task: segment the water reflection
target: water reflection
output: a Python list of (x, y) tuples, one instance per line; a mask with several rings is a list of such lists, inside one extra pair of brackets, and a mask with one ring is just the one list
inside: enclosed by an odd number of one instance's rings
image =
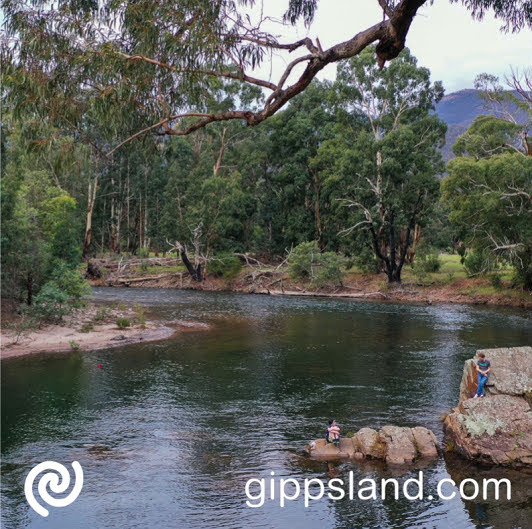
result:
[[(110, 350), (16, 359), (4, 363), (2, 373), (2, 525), (7, 528), (206, 527), (392, 527), (526, 527), (525, 519), (531, 519), (530, 498), (523, 492), (507, 503), (428, 500), (318, 501), (306, 509), (301, 501), (290, 502), (283, 510), (272, 502), (257, 510), (246, 507), (244, 489), (247, 479), (267, 476), (329, 479), (330, 475), (345, 476), (352, 470), (358, 478), (387, 476), (387, 470), (379, 466), (347, 464), (332, 467), (303, 458), (300, 450), (309, 439), (322, 436), (327, 419), (334, 414), (345, 433), (366, 426), (378, 428), (386, 424), (427, 426), (441, 435), (440, 415), (456, 403), (463, 362), (477, 347), (522, 345), (531, 342), (532, 332), (526, 312), (465, 307), (399, 305), (337, 300), (318, 300), (170, 291), (98, 289), (96, 299), (148, 304), (150, 313), (167, 320), (207, 320), (215, 324), (209, 332), (187, 332), (170, 341), (131, 346)], [(85, 470), (85, 486), (77, 502), (42, 519), (28, 508), (23, 496), (23, 479), (31, 467), (47, 458), (65, 463), (78, 459)], [(424, 469), (426, 490), (434, 490), (438, 479), (456, 475), (456, 470), (442, 460)], [(406, 479), (416, 471), (409, 470), (400, 479)]]

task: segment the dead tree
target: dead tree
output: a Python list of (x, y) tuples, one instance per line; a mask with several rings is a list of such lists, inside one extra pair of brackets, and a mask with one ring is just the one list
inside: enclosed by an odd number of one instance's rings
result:
[(191, 262), (187, 254), (186, 246), (177, 241), (173, 244), (168, 241), (168, 238), (166, 241), (170, 248), (169, 253), (174, 251), (178, 252), (193, 281), (198, 282), (202, 282), (203, 278), (202, 267), (201, 261), (197, 255), (195, 257), (195, 261), (194, 266)]

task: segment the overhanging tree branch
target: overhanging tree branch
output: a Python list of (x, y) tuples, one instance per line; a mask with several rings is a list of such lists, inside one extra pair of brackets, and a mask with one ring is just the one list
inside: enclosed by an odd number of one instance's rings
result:
[[(239, 119), (251, 126), (259, 124), (277, 112), (291, 99), (305, 90), (320, 71), (328, 65), (357, 55), (368, 46), (377, 41), (377, 60), (380, 67), (397, 56), (404, 47), (406, 36), (416, 12), (427, 0), (403, 0), (393, 9), (386, 3), (389, 19), (360, 32), (350, 39), (335, 45), (324, 51), (307, 38), (288, 44), (282, 44), (272, 40), (266, 40), (246, 35), (233, 37), (241, 41), (247, 41), (268, 48), (287, 50), (291, 53), (304, 45), (311, 53), (295, 59), (288, 65), (276, 84), (249, 76), (242, 71), (234, 72), (198, 69), (193, 73), (237, 79), (272, 90), (262, 109), (254, 111), (246, 110), (232, 110), (216, 113), (201, 113), (187, 112), (164, 117), (154, 124), (130, 136), (109, 152), (109, 156), (123, 145), (142, 135), (154, 130), (161, 135), (187, 135), (213, 122)], [(150, 63), (176, 72), (182, 71), (168, 64), (145, 56), (121, 54), (121, 56), (131, 61), (138, 60)], [(296, 66), (306, 62), (305, 68), (294, 83), (286, 87), (283, 87)], [(192, 123), (182, 121), (183, 117), (199, 117)]]

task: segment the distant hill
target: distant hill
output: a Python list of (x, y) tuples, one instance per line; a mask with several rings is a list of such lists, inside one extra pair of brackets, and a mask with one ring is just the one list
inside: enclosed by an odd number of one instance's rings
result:
[(459, 135), (463, 134), (472, 123), (475, 117), (481, 114), (485, 113), (483, 101), (479, 98), (475, 89), (464, 89), (444, 96), (440, 102), (436, 105), (436, 112), (441, 119), (447, 123), (448, 129), (446, 136), (446, 143), (442, 150), (443, 157), (446, 162), (453, 158), (452, 147)]
[[(479, 98), (475, 89), (465, 89), (445, 95), (440, 102), (436, 105), (436, 112), (442, 120), (446, 122), (448, 126), (448, 130), (446, 136), (446, 143), (442, 150), (443, 157), (446, 162), (453, 158), (452, 147), (458, 136), (464, 133), (471, 124), (476, 116), (489, 113), (484, 107), (484, 102)], [(523, 114), (523, 123), (527, 119)]]

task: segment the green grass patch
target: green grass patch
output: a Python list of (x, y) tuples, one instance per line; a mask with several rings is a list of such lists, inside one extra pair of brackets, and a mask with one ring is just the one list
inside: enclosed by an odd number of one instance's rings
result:
[(133, 269), (136, 274), (141, 276), (148, 275), (146, 276), (165, 274), (175, 273), (187, 271), (184, 265), (168, 266), (146, 266), (142, 268), (138, 267)]

